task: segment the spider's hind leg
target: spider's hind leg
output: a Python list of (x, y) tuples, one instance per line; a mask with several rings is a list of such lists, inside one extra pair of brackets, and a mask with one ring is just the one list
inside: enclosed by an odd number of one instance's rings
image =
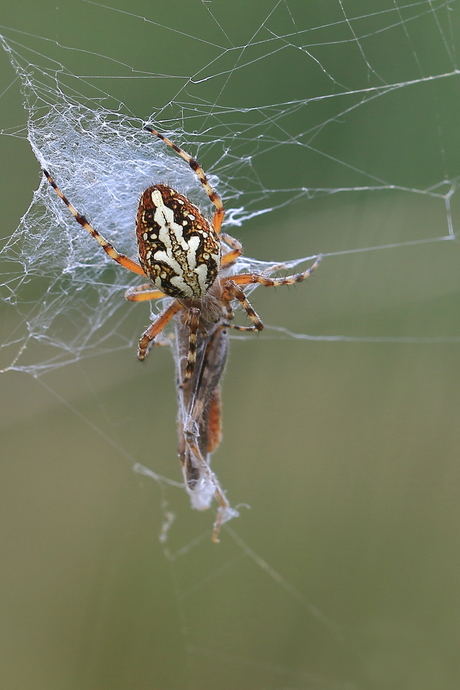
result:
[(111, 259), (131, 271), (145, 277), (145, 273), (141, 266), (116, 250), (88, 221), (84, 215), (80, 214), (74, 206), (70, 202), (57, 185), (47, 170), (43, 169), (43, 172), (51, 186), (67, 207), (77, 222), (96, 240)]
[(145, 126), (144, 129), (155, 135), (175, 151), (183, 160), (187, 162), (190, 167), (195, 173), (205, 190), (215, 209), (214, 215), (212, 221), (212, 226), (216, 234), (219, 233), (225, 213), (224, 207), (221, 198), (211, 186), (203, 169), (196, 159), (194, 158), (167, 138), (149, 126)]

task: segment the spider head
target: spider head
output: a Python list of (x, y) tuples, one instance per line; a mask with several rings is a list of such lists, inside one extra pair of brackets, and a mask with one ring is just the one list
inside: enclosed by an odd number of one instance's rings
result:
[(136, 231), (141, 265), (153, 284), (169, 296), (185, 299), (202, 299), (216, 279), (220, 268), (221, 254), (221, 247), (219, 239), (210, 224), (190, 201), (167, 185), (155, 185), (146, 189), (141, 198), (137, 214), (137, 226)]

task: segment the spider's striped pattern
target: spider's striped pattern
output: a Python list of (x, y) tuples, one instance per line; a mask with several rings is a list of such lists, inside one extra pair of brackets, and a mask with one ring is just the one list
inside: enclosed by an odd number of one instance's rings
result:
[[(295, 284), (307, 278), (318, 265), (320, 257), (306, 271), (289, 276), (272, 278), (265, 274), (247, 273), (228, 275), (228, 270), (242, 253), (242, 246), (237, 240), (221, 231), (224, 209), (221, 197), (211, 188), (204, 171), (196, 160), (165, 137), (150, 127), (146, 129), (160, 139), (186, 161), (198, 177), (215, 209), (211, 223), (185, 196), (165, 184), (156, 184), (145, 190), (140, 199), (136, 222), (139, 263), (120, 253), (76, 209), (56, 184), (47, 170), (43, 171), (49, 182), (79, 224), (92, 235), (106, 253), (118, 264), (148, 279), (148, 283), (131, 288), (126, 293), (126, 300), (137, 302), (168, 297), (174, 299), (146, 330), (139, 340), (138, 359), (144, 360), (156, 338), (175, 315), (179, 318), (181, 340), (180, 355), (186, 362), (179, 367), (181, 379), (178, 383), (187, 402), (193, 424), (183, 423), (180, 447), (187, 487), (191, 493), (204, 474), (220, 506), (214, 534), (216, 541), (218, 530), (229, 505), (204, 456), (218, 445), (220, 437), (220, 411), (219, 380), (225, 364), (226, 346), (222, 337), (228, 327), (248, 331), (261, 331), (264, 325), (246, 297), (244, 287), (254, 283), (270, 287)], [(252, 322), (251, 326), (237, 326), (231, 323), (234, 315), (231, 304), (238, 301)], [(194, 373), (198, 348), (200, 352), (200, 374)]]
[(157, 185), (146, 190), (141, 198), (137, 215), (137, 232), (140, 262), (151, 282), (168, 295), (178, 298), (202, 299), (216, 279), (220, 268), (221, 249), (220, 243), (206, 221), (192, 204), (184, 197), (165, 185)]

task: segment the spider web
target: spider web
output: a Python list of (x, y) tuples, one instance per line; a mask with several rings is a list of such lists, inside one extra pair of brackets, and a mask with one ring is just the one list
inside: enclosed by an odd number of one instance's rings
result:
[[(458, 0), (308, 3), (283, 1), (258, 3), (252, 12), (223, 3), (157, 4), (155, 11), (141, 3), (111, 6), (86, 0), (79, 4), (86, 23), (76, 38), (72, 11), (57, 40), (23, 20), (0, 30), (4, 55), (2, 140), (19, 146), (27, 138), (40, 167), (46, 167), (73, 204), (119, 251), (135, 258), (134, 221), (138, 199), (145, 187), (160, 181), (178, 190), (212, 216), (210, 202), (189, 166), (142, 128), (147, 121), (199, 159), (226, 204), (225, 229), (261, 259), (242, 258), (238, 271), (274, 270), (280, 263), (289, 271), (322, 252), (321, 278), (308, 287), (309, 319), (267, 312), (269, 297), (260, 295), (266, 329), (260, 341), (278, 338), (307, 347), (305, 341), (415, 345), (459, 343), (457, 322), (406, 318), (422, 300), (443, 298), (458, 290), (456, 227), (460, 152), (458, 68)], [(124, 382), (131, 375), (138, 391), (145, 374), (134, 374), (136, 341), (158, 305), (131, 306), (123, 300), (124, 291), (140, 279), (112, 264), (92, 238), (82, 231), (40, 174), (38, 187), (16, 230), (4, 226), (1, 297), (6, 305), (0, 347), (2, 372), (32, 374), (35, 390), (59, 403), (86, 430), (143, 476), (153, 478), (161, 496), (153, 501), (160, 513), (147, 521), (156, 524), (179, 616), (188, 664), (188, 678), (180, 688), (222, 683), (217, 669), (237, 666), (248, 687), (374, 688), (385, 664), (385, 635), (371, 630), (352, 632), (326, 613), (302, 593), (302, 581), (293, 570), (285, 579), (282, 560), (273, 567), (229, 527), (222, 536), (229, 541), (220, 556), (206, 556), (211, 516), (189, 518), (181, 506), (180, 476), (168, 467), (174, 451), (158, 451), (153, 462), (145, 422), (155, 404), (155, 433), (164, 432), (164, 448), (174, 449), (174, 403), (163, 390), (171, 376), (163, 351), (151, 352), (148, 367), (161, 394), (161, 405), (142, 392), (136, 405), (148, 415), (138, 422), (99, 394), (98, 379), (122, 367)], [(299, 626), (317, 655), (316, 662), (272, 661), (271, 655), (253, 649), (247, 659), (228, 632), (219, 628), (215, 641), (193, 631), (187, 602), (220, 606), (217, 593), (204, 597), (210, 587), (230, 595), (230, 575), (242, 569), (242, 577), (254, 577), (266, 597), (285, 595), (284, 606), (301, 609)], [(370, 304), (401, 309), (401, 322), (368, 319)], [(235, 479), (231, 499), (252, 502), (250, 492)], [(75, 396), (60, 372), (78, 370)], [(301, 287), (286, 297), (303, 310)], [(231, 344), (248, 355), (250, 337)], [(428, 682), (439, 682), (439, 667), (432, 674), (421, 664)], [(396, 687), (409, 687), (398, 667)], [(94, 398), (93, 405), (80, 405), (78, 396)], [(105, 26), (121, 43), (116, 45), (105, 36)], [(367, 649), (376, 636), (381, 644), (379, 651)], [(421, 670), (414, 687), (427, 687)], [(18, 189), (24, 172), (18, 171), (13, 182)], [(27, 115), (17, 116), (19, 97)], [(349, 317), (358, 306), (362, 320)], [(84, 36), (93, 23), (99, 33)], [(197, 666), (214, 668), (207, 677)], [(330, 285), (322, 298), (321, 286)]]
[[(332, 22), (300, 28), (285, 3), (277, 3), (247, 44), (226, 47), (210, 42), (214, 58), (191, 75), (170, 77), (177, 85), (175, 94), (149, 114), (149, 120), (211, 165), (207, 167), (227, 206), (226, 227), (230, 228), (289, 206), (300, 199), (335, 194), (393, 194), (394, 198), (406, 197), (408, 206), (420, 195), (440, 216), (428, 237), (415, 234), (396, 242), (382, 235), (373, 246), (336, 249), (323, 239), (311, 253), (330, 255), (455, 238), (451, 202), (459, 180), (448, 164), (454, 158), (451, 148), (447, 154), (443, 143), (453, 125), (450, 112), (442, 111), (441, 121), (422, 123), (399, 152), (395, 132), (408, 127), (412, 113), (395, 118), (394, 129), (374, 117), (382, 101), (391, 101), (391, 108), (416, 108), (437, 83), (438, 91), (449, 91), (457, 76), (452, 20), (456, 2), (419, 2), (401, 6), (389, 2), (388, 7), (350, 19), (339, 2)], [(132, 115), (126, 104), (103, 91), (104, 75), (86, 76), (69, 70), (57, 57), (70, 48), (11, 29), (1, 41), (21, 83), (28, 115), (27, 128), (4, 128), (3, 135), (27, 137), (41, 167), (48, 167), (62, 189), (121, 252), (136, 256), (133, 221), (140, 192), (158, 179), (184, 193), (211, 214), (209, 202), (191, 170), (142, 129), (145, 121)], [(132, 347), (134, 341), (121, 336), (115, 324), (128, 312), (121, 296), (137, 278), (113, 269), (90, 237), (76, 231), (75, 222), (43, 179), (17, 230), (7, 239), (1, 254), (8, 271), (1, 296), (23, 316), (23, 321), (1, 345), (5, 353), (4, 366), (36, 375), (71, 362), (122, 347)], [(294, 53), (294, 69), (303, 70), (303, 79), (315, 78), (316, 93), (276, 103), (247, 103), (231, 108), (222, 95), (230, 84), (255, 86), (266, 63), (268, 69), (279, 60), (281, 70), (287, 53)], [(377, 144), (394, 146), (394, 173), (359, 161), (360, 152), (345, 151), (343, 158), (332, 154), (336, 137), (344, 141), (363, 115)], [(112, 58), (95, 56), (111, 80), (141, 80), (157, 90), (160, 102), (164, 75), (141, 71)], [(382, 41), (400, 41), (401, 57), (407, 53), (404, 80), (395, 81), (385, 53), (372, 67), (365, 55)], [(441, 50), (431, 58), (438, 70), (435, 74), (423, 61), (416, 46), (429, 22), (435, 22)], [(422, 162), (434, 140), (439, 150), (437, 170), (404, 165), (409, 151)], [(343, 59), (352, 60), (353, 70), (343, 71), (333, 63), (338, 46), (343, 46)], [(284, 187), (269, 186), (269, 177), (275, 182), (281, 161), (294, 170), (283, 175)], [(123, 10), (105, 9), (117, 18), (135, 23), (140, 18)], [(295, 186), (299, 160), (307, 169), (303, 186)], [(269, 265), (246, 261), (242, 269), (262, 270)], [(280, 36), (273, 28), (282, 19), (288, 23)], [(336, 186), (321, 186), (321, 178), (326, 175)], [(37, 50), (49, 47), (53, 57)], [(42, 285), (40, 299), (36, 299), (38, 283)], [(77, 59), (87, 51), (73, 50)], [(28, 299), (31, 289), (35, 293), (32, 305)], [(180, 34), (181, 42), (194, 39)], [(165, 27), (174, 38), (177, 30)], [(293, 92), (303, 90), (294, 82)], [(276, 257), (275, 265), (288, 257)], [(335, 40), (324, 38), (331, 31)], [(454, 103), (445, 104), (455, 113)]]

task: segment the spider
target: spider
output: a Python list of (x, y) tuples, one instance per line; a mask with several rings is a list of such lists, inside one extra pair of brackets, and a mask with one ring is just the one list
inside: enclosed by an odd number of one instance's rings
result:
[[(167, 138), (147, 125), (146, 130), (160, 139), (186, 161), (199, 179), (215, 209), (211, 223), (185, 196), (165, 184), (156, 184), (145, 190), (141, 197), (137, 212), (136, 231), (139, 255), (139, 263), (118, 252), (71, 203), (57, 185), (47, 170), (42, 170), (48, 181), (79, 224), (93, 236), (110, 258), (127, 269), (148, 279), (148, 283), (128, 289), (124, 297), (132, 303), (168, 297), (175, 298), (144, 332), (139, 341), (138, 358), (144, 360), (156, 338), (175, 315), (181, 313), (182, 323), (188, 330), (188, 349), (182, 387), (192, 376), (196, 360), (197, 333), (206, 334), (206, 330), (216, 324), (223, 328), (231, 328), (247, 331), (262, 331), (263, 323), (245, 296), (244, 285), (259, 284), (269, 287), (294, 284), (307, 278), (319, 264), (321, 256), (306, 271), (285, 277), (271, 278), (264, 274), (246, 273), (229, 276), (227, 271), (242, 253), (242, 246), (236, 239), (221, 231), (225, 210), (221, 198), (211, 187), (203, 169), (195, 159)], [(252, 326), (238, 326), (230, 323), (233, 318), (232, 304), (235, 300), (240, 303), (252, 322)]]
[[(127, 269), (148, 279), (148, 283), (128, 289), (125, 295), (129, 301), (138, 302), (167, 297), (174, 298), (145, 331), (139, 340), (138, 359), (144, 360), (153, 344), (170, 320), (176, 315), (176, 346), (178, 355), (177, 380), (179, 403), (179, 450), (186, 487), (195, 508), (206, 509), (214, 496), (219, 505), (212, 538), (217, 543), (220, 525), (238, 513), (231, 507), (215, 475), (209, 467), (209, 456), (219, 445), (221, 434), (220, 382), (227, 356), (227, 328), (249, 331), (262, 331), (263, 323), (245, 296), (244, 286), (259, 284), (270, 287), (292, 284), (306, 279), (319, 264), (321, 256), (306, 271), (285, 277), (271, 278), (264, 273), (231, 274), (231, 268), (242, 253), (242, 245), (235, 239), (221, 230), (225, 210), (221, 198), (211, 187), (204, 171), (197, 161), (161, 134), (148, 126), (144, 128), (170, 146), (194, 171), (215, 208), (211, 223), (185, 196), (166, 185), (158, 183), (145, 190), (139, 202), (136, 225), (139, 263), (118, 252), (73, 206), (47, 171), (43, 171), (48, 181), (79, 224), (93, 236), (110, 258)], [(234, 316), (232, 304), (238, 301), (252, 322), (252, 326), (238, 326), (231, 323)]]

